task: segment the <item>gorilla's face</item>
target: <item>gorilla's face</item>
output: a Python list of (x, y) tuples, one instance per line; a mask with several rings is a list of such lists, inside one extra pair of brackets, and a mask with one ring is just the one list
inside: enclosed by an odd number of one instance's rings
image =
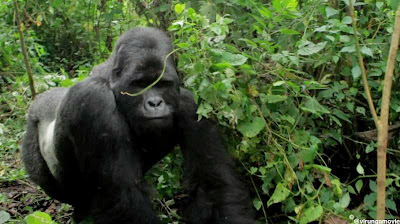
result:
[(179, 80), (171, 61), (168, 61), (163, 77), (155, 86), (138, 96), (130, 96), (122, 93), (126, 92), (132, 94), (139, 92), (154, 82), (159, 77), (162, 72), (163, 66), (163, 58), (156, 55), (147, 55), (147, 57), (141, 58), (125, 58), (124, 62), (125, 66), (118, 72), (113, 75), (111, 82), (111, 87), (115, 95), (118, 110), (124, 115), (134, 134), (141, 135), (151, 134), (155, 135), (164, 133), (170, 131), (174, 124), (174, 112), (177, 111), (179, 103)]

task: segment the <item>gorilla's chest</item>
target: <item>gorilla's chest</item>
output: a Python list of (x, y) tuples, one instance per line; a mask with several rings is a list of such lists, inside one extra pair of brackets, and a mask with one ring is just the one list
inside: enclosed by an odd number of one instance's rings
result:
[(178, 141), (176, 137), (171, 134), (165, 134), (167, 135), (159, 136), (152, 135), (148, 136), (143, 136), (137, 141), (140, 151), (142, 158), (143, 164), (146, 170), (152, 167), (156, 163), (166, 156), (169, 153), (174, 150), (175, 146), (176, 146)]

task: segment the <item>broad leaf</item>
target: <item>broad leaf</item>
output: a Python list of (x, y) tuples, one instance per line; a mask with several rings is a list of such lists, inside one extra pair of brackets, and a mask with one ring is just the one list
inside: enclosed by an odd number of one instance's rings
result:
[(346, 194), (345, 193), (339, 201), (340, 206), (343, 208), (347, 208), (350, 203), (350, 195), (351, 194), (347, 193)]
[(327, 18), (328, 18), (339, 13), (339, 10), (337, 10), (328, 6), (325, 8)]
[(6, 223), (10, 218), (10, 214), (8, 212), (4, 211), (0, 211), (0, 224)]
[(249, 137), (249, 138), (254, 137), (264, 129), (266, 125), (265, 122), (262, 118), (258, 117), (253, 117), (250, 121), (244, 122), (240, 122), (237, 128), (244, 136)]
[(227, 52), (221, 49), (212, 49), (211, 52), (218, 62), (226, 62), (234, 66), (238, 65), (242, 65), (247, 61), (247, 57), (244, 56), (240, 54), (233, 54), (229, 52)]
[(363, 182), (361, 179), (357, 181), (355, 185), (358, 192), (360, 192), (363, 186)]
[(300, 108), (304, 111), (310, 112), (319, 116), (323, 114), (328, 114), (331, 112), (328, 110), (318, 102), (316, 98), (314, 97), (307, 96), (306, 101)]
[(266, 103), (275, 103), (287, 100), (288, 97), (284, 95), (272, 95), (260, 94), (261, 100)]
[(25, 222), (28, 224), (53, 224), (54, 222), (52, 220), (50, 215), (46, 213), (38, 211), (35, 212), (25, 217)]
[(289, 195), (290, 194), (290, 190), (285, 186), (281, 183), (279, 183), (275, 189), (274, 193), (272, 195), (268, 201), (268, 206), (272, 205), (272, 204), (281, 202), (286, 199)]
[(312, 42), (305, 46), (299, 49), (298, 52), (299, 55), (303, 55), (305, 56), (314, 54), (320, 51), (326, 46), (327, 42), (328, 41), (324, 41), (317, 44), (312, 43)]
[(365, 46), (363, 46), (360, 50), (362, 53), (371, 57), (373, 57), (373, 53), (371, 49)]
[(311, 206), (305, 209), (305, 210), (302, 215), (300, 220), (300, 224), (304, 224), (309, 223), (313, 221), (315, 221), (320, 218), (323, 212), (323, 210), (322, 206), (318, 205), (319, 206)]
[(261, 208), (262, 204), (262, 202), (258, 199), (254, 199), (253, 202), (253, 204), (257, 211)]
[(351, 53), (355, 52), (355, 46), (353, 43), (353, 45), (345, 47), (340, 50), (340, 52), (346, 52)]

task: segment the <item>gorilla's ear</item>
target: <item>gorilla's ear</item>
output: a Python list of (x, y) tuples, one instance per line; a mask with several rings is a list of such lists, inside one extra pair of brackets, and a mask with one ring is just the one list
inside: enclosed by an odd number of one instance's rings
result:
[(124, 47), (124, 44), (121, 44), (121, 45), (117, 47), (114, 53), (115, 54), (113, 59), (112, 77), (113, 79), (116, 78), (120, 77), (120, 75), (123, 69), (124, 59), (124, 58), (121, 51)]

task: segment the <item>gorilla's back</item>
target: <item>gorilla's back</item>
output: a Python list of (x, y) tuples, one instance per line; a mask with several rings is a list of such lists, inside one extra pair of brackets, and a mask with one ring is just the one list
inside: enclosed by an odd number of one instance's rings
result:
[(67, 92), (69, 88), (65, 88), (59, 87), (57, 88), (53, 88), (45, 92), (38, 95), (34, 102), (30, 105), (28, 116), (33, 120), (37, 122), (42, 121), (46, 121), (44, 120), (50, 121), (55, 119), (57, 108), (60, 103)]
[(28, 122), (33, 122), (37, 125), (38, 133), (38, 140), (40, 147), (40, 152), (45, 160), (50, 171), (54, 177), (57, 170), (58, 162), (55, 155), (54, 150), (54, 146), (53, 142), (54, 136), (54, 128), (58, 106), (67, 92), (69, 88), (54, 88), (39, 95), (31, 105), (29, 109), (28, 118)]

